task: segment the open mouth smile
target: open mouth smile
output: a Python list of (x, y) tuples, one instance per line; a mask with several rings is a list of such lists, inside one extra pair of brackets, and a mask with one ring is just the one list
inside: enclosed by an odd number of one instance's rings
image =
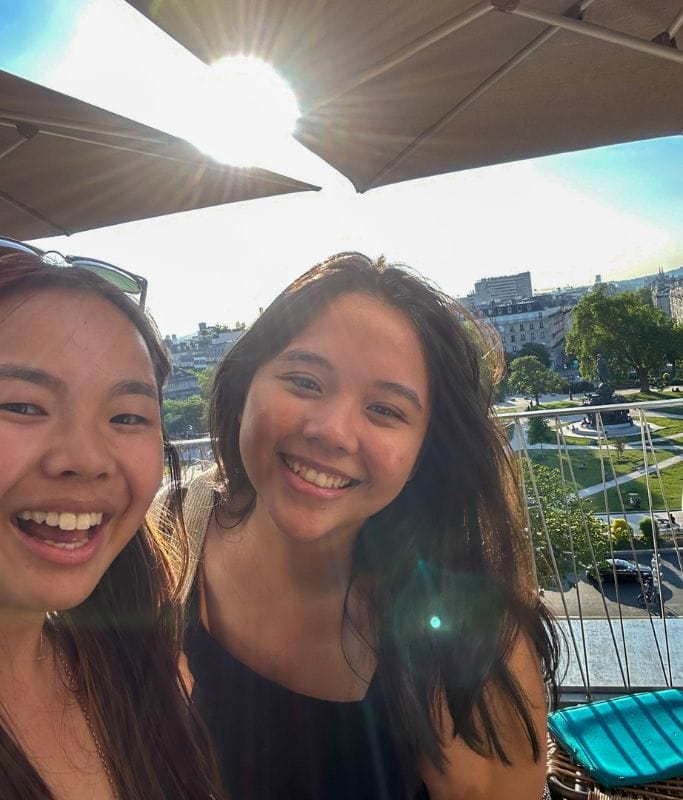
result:
[(75, 550), (85, 546), (99, 530), (104, 517), (103, 512), (97, 511), (76, 513), (69, 511), (45, 511), (23, 510), (16, 515), (15, 522), (20, 531), (31, 538), (40, 540), (41, 543), (62, 550)]
[(306, 482), (325, 489), (346, 489), (356, 485), (360, 482), (359, 481), (342, 475), (317, 470), (308, 465), (301, 462), (296, 459), (282, 455), (283, 462), (288, 469)]

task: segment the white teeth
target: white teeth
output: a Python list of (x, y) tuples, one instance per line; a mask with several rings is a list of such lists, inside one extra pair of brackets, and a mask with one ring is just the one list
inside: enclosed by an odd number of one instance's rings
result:
[(91, 513), (80, 513), (76, 515), (75, 524), (75, 528), (78, 530), (87, 530), (90, 526), (90, 521)]
[(67, 543), (59, 543), (45, 538), (42, 542), (58, 549), (70, 550), (74, 550), (79, 548), (87, 544), (88, 539), (80, 540), (75, 542)]
[(79, 530), (83, 531), (87, 530), (91, 527), (101, 524), (103, 516), (102, 512), (87, 512), (83, 513), (65, 512), (22, 511), (18, 515), (19, 519), (27, 521), (33, 521), (39, 524), (45, 524), (51, 527), (58, 527), (62, 530), (68, 531)]
[(58, 526), (63, 530), (72, 531), (76, 529), (76, 523), (77, 517), (75, 513), (68, 512), (64, 512), (59, 515)]
[(340, 476), (330, 475), (302, 465), (296, 461), (285, 460), (286, 465), (296, 474), (304, 480), (322, 488), (336, 488), (334, 489), (344, 488), (350, 485), (351, 481)]

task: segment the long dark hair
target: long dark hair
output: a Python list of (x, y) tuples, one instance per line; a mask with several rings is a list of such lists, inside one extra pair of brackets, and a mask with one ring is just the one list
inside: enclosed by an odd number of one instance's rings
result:
[(222, 479), (229, 488), (223, 505), (230, 513), (244, 516), (252, 509), (255, 492), (245, 472), (239, 449), (239, 419), (254, 372), (278, 354), (336, 298), (346, 293), (364, 293), (404, 312), (420, 338), (429, 373), (433, 400), (430, 422), (414, 475), (394, 501), (365, 522), (354, 546), (350, 585), (362, 586), (367, 595), (377, 662), (375, 678), (382, 688), (396, 741), (406, 757), (406, 782), (415, 782), (417, 757), (425, 753), (437, 767), (443, 766), (443, 751), (435, 720), (440, 702), (445, 696), (456, 733), (479, 754), (494, 754), (508, 762), (484, 688), (494, 686), (504, 695), (523, 724), (535, 759), (541, 751), (526, 698), (507, 665), (513, 643), (521, 632), (534, 644), (548, 687), (556, 692), (557, 645), (550, 615), (538, 599), (514, 464), (507, 441), (491, 414), (491, 396), (503, 364), (497, 334), (467, 314), (453, 300), (407, 269), (350, 252), (335, 256), (308, 271), (281, 293), (231, 349), (217, 369), (211, 407), (212, 439)]
[[(205, 800), (218, 796), (216, 772), (203, 726), (195, 718), (178, 673), (182, 628), (179, 583), (174, 576), (187, 569), (187, 545), (180, 515), (179, 536), (170, 550), (168, 539), (145, 522), (107, 570), (90, 597), (74, 609), (48, 614), (45, 633), (71, 666), (77, 694), (91, 718), (105, 752), (118, 795), (127, 800)], [(141, 334), (152, 359), (159, 396), (170, 369), (169, 360), (155, 325), (135, 303), (97, 274), (78, 268), (58, 268), (45, 265), (36, 255), (14, 254), (0, 257), (0, 298), (21, 298), (52, 289), (99, 296), (119, 309)], [(0, 790), (3, 800), (51, 800), (51, 792), (22, 750), (6, 721), (0, 717)], [(180, 470), (178, 456), (163, 434), (175, 508), (180, 509)]]

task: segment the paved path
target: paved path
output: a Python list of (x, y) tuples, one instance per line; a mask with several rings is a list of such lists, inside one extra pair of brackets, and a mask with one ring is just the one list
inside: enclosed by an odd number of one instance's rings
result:
[[(610, 488), (630, 482), (647, 474), (655, 473), (658, 467), (661, 470), (683, 461), (683, 445), (667, 444), (669, 440), (678, 439), (683, 439), (683, 432), (664, 437), (653, 436), (653, 447), (655, 451), (680, 451), (681, 455), (675, 455), (654, 465), (649, 466), (647, 470), (641, 468), (606, 482), (606, 488)], [(552, 443), (544, 443), (532, 444), (520, 442), (518, 428), (515, 424), (510, 441), (512, 449), (516, 451), (526, 448), (526, 450), (557, 450), (557, 445)], [(579, 497), (584, 498), (590, 497), (603, 491), (603, 482), (579, 490)], [(592, 444), (568, 444), (563, 446), (562, 450), (586, 450), (596, 452), (596, 445)], [(682, 416), (655, 410), (652, 415), (682, 420)], [(640, 445), (625, 443), (625, 449), (638, 450), (642, 449)], [(526, 422), (522, 422), (522, 434), (526, 437)], [(612, 450), (616, 450), (615, 445), (602, 443)], [(571, 424), (570, 418), (566, 424)], [(553, 411), (549, 409), (549, 416)]]
[(640, 469), (626, 474), (617, 478), (605, 482), (604, 487), (602, 482), (586, 488), (579, 490), (579, 497), (583, 498), (591, 496), (603, 491), (603, 487), (611, 488), (617, 485), (623, 484), (644, 476), (646, 473), (651, 474), (655, 472), (658, 467), (660, 471), (679, 462), (683, 461), (683, 455), (675, 455), (668, 459), (665, 459), (658, 464), (650, 466), (647, 470)]

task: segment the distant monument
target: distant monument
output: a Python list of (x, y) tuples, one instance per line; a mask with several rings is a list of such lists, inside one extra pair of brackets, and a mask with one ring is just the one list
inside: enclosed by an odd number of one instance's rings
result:
[(598, 384), (608, 384), (609, 376), (609, 369), (607, 361), (602, 354), (598, 354), (596, 362), (596, 368), (598, 379)]
[[(586, 396), (588, 406), (601, 406), (622, 403), (626, 401), (623, 397), (615, 394), (613, 388), (609, 383), (609, 369), (607, 361), (602, 354), (598, 354), (596, 361), (597, 384), (595, 392)], [(611, 426), (634, 425), (632, 420), (627, 410), (617, 410), (613, 411), (601, 411), (602, 423), (606, 430)], [(586, 428), (597, 429), (596, 414), (588, 413), (582, 423)]]

